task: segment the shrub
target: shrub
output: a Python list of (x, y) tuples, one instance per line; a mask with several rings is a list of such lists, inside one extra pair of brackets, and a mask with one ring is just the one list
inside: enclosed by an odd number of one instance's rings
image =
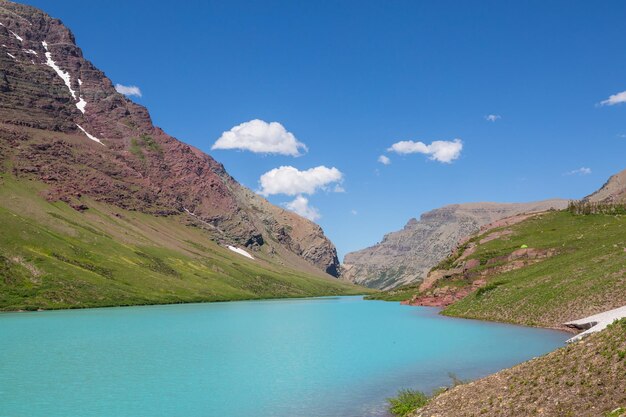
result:
[(605, 414), (606, 417), (621, 417), (625, 415), (626, 413), (626, 407), (619, 407)]
[(497, 282), (490, 283), (483, 287), (480, 287), (476, 292), (476, 296), (479, 297), (490, 291), (494, 290), (495, 289), (499, 286), (505, 284), (505, 281), (495, 281)]
[(608, 203), (602, 203), (579, 201), (569, 201), (567, 210), (571, 213), (577, 215), (603, 214), (614, 215), (622, 215), (626, 214), (626, 204)]
[(413, 411), (424, 406), (428, 400), (428, 396), (420, 391), (408, 389), (404, 389), (399, 391), (396, 397), (387, 399), (389, 406), (389, 411), (395, 416), (403, 417), (406, 416)]

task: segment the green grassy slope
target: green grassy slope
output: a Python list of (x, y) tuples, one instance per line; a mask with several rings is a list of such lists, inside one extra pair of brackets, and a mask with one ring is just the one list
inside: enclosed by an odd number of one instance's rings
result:
[(185, 224), (185, 216), (157, 217), (88, 201), (89, 210), (81, 213), (60, 202), (51, 204), (39, 196), (43, 186), (35, 181), (17, 180), (7, 174), (0, 177), (0, 310), (71, 308), (163, 303), (215, 301), (262, 298), (314, 296), (363, 293), (367, 290), (312, 272), (300, 272), (281, 266), (281, 261), (262, 251), (252, 253), (257, 259), (253, 261), (222, 247), (210, 239), (204, 230)]
[(522, 268), (489, 277), (487, 286), (450, 306), (443, 313), (448, 315), (543, 326), (558, 326), (564, 322), (621, 306), (626, 305), (626, 216), (594, 215), (573, 215), (568, 212), (556, 212), (530, 219), (509, 228), (514, 233), (477, 246), (476, 252), (468, 259), (479, 259), (482, 265), (475, 269), (485, 268), (486, 260), (505, 256), (524, 245), (538, 249), (556, 248), (557, 254), (549, 258)]
[(414, 417), (433, 417), (437, 416), (456, 417), (485, 416), (515, 417), (520, 416), (597, 417), (605, 416), (616, 417), (626, 414), (626, 318), (599, 333), (591, 335), (584, 341), (557, 350), (547, 355), (524, 363), (474, 382), (458, 386), (435, 397), (423, 408), (410, 415)]
[[(458, 259), (461, 250), (439, 264), (439, 269), (450, 269), (461, 267), (467, 260), (476, 259), (480, 261), (479, 265), (462, 274), (454, 274), (437, 282), (433, 288), (451, 288), (469, 286), (477, 277), (487, 280), (486, 286), (444, 309), (443, 314), (452, 316), (509, 322), (527, 325), (557, 327), (567, 321), (626, 305), (626, 215), (574, 215), (566, 211), (547, 213), (524, 221), (515, 225), (492, 230), (473, 238), (471, 242), (476, 244), (475, 252), (463, 259)], [(556, 255), (530, 263), (520, 268), (506, 272), (490, 272), (490, 268), (506, 267), (511, 262), (503, 259), (524, 245), (537, 250), (554, 249)], [(419, 293), (419, 285), (411, 285), (367, 297), (388, 300), (406, 300)], [(507, 229), (507, 233), (496, 239), (479, 244), (487, 236)]]

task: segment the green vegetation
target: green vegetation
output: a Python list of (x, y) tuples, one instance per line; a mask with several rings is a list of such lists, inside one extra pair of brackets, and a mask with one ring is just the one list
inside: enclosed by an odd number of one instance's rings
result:
[(606, 417), (625, 417), (626, 415), (626, 407), (619, 407), (605, 414)]
[[(491, 230), (481, 235), (477, 235), (433, 269), (463, 270), (462, 266), (471, 260), (477, 260), (472, 268), (464, 272), (455, 272), (435, 283), (433, 289), (446, 287), (452, 289), (469, 286), (479, 277), (488, 283), (442, 311), (445, 315), (516, 323), (535, 326), (558, 327), (564, 322), (622, 306), (626, 297), (626, 216), (611, 214), (599, 214), (577, 215), (567, 211), (547, 213), (533, 217), (515, 225)], [(403, 287), (370, 295), (368, 299), (395, 301), (407, 300), (420, 293), (418, 284), (411, 284)], [(540, 260), (525, 258), (523, 254), (518, 258), (510, 258), (511, 254), (523, 248), (528, 251), (543, 254)], [(462, 260), (461, 256), (468, 247), (472, 248)], [(498, 237), (480, 242), (489, 235)], [(519, 264), (512, 266), (513, 261)]]
[[(614, 295), (626, 293), (626, 216), (611, 214), (599, 214), (577, 215), (566, 210), (547, 213), (533, 217), (515, 225), (492, 230), (474, 237), (432, 270), (459, 268), (472, 259), (478, 260), (478, 265), (463, 273), (454, 273), (436, 282), (433, 289), (446, 287), (451, 289), (469, 286), (479, 277), (488, 282), (466, 297), (443, 310), (443, 315), (508, 322), (535, 326), (560, 327), (564, 322), (622, 306), (625, 300)], [(368, 299), (395, 301), (409, 300), (420, 293), (418, 284), (410, 284), (399, 288), (370, 295)], [(509, 256), (520, 248), (545, 254), (541, 259), (529, 260), (522, 255), (516, 262), (523, 262), (522, 266), (510, 267), (512, 262)], [(466, 258), (460, 259), (462, 253), (472, 245), (472, 250)], [(500, 237), (479, 243), (486, 237), (500, 233)]]
[(495, 289), (499, 286), (504, 284), (506, 282), (502, 281), (496, 281), (490, 283), (483, 287), (478, 288), (478, 289), (475, 294), (476, 297), (480, 297), (484, 295), (486, 293)]
[[(550, 213), (529, 219), (510, 228), (513, 233), (477, 246), (475, 252), (467, 259), (479, 259), (481, 263), (477, 271), (490, 259), (496, 260), (504, 258), (525, 244), (534, 249), (556, 249), (555, 255), (520, 268), (487, 277), (488, 282), (486, 286), (445, 309), (444, 314), (454, 316), (519, 323), (528, 325), (557, 326), (566, 321), (623, 305), (626, 294), (626, 216), (606, 215), (592, 215), (580, 216), (565, 211)], [(450, 285), (445, 279), (437, 285)], [(461, 281), (464, 285), (470, 285), (471, 281)]]
[(447, 373), (452, 382), (451, 387), (442, 387), (437, 389), (429, 396), (422, 392), (417, 390), (407, 389), (400, 390), (396, 396), (387, 399), (389, 406), (389, 410), (392, 415), (402, 417), (411, 415), (415, 411), (423, 407), (436, 397), (452, 388), (459, 386), (468, 382), (459, 378), (453, 373)]
[(571, 201), (568, 205), (567, 211), (573, 214), (582, 215), (598, 214), (621, 215), (626, 215), (626, 204), (612, 203), (584, 202), (586, 201)]
[(95, 307), (146, 304), (217, 301), (266, 298), (361, 294), (368, 290), (312, 272), (304, 273), (278, 264), (272, 254), (263, 250), (252, 252), (256, 259), (252, 261), (215, 243), (205, 230), (184, 225), (180, 216), (159, 217), (85, 200), (90, 209), (81, 213), (60, 202), (51, 204), (39, 196), (44, 186), (34, 181), (18, 181), (6, 174), (0, 178), (0, 310), (22, 310)]
[(414, 411), (424, 406), (428, 401), (429, 397), (421, 391), (406, 389), (399, 391), (396, 397), (390, 398), (387, 400), (389, 405), (389, 411), (395, 416), (403, 417), (407, 416)]
[(131, 141), (130, 151), (139, 159), (144, 160), (145, 158), (144, 150), (161, 154), (162, 150), (161, 146), (149, 135), (143, 134), (136, 138), (132, 138)]
[(451, 254), (441, 261), (435, 267), (431, 268), (431, 272), (437, 270), (444, 270), (453, 268), (458, 259), (469, 246), (471, 244), (477, 240), (479, 236), (475, 236), (470, 239), (461, 245)]

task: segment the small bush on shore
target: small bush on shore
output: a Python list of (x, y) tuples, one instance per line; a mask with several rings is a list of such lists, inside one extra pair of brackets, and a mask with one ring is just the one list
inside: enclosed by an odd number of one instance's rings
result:
[(389, 406), (389, 411), (395, 416), (403, 417), (406, 416), (413, 411), (424, 406), (428, 400), (428, 396), (420, 391), (408, 389), (404, 389), (399, 391), (396, 397), (387, 399)]
[(621, 417), (625, 415), (626, 415), (626, 407), (620, 407), (606, 414), (606, 417)]

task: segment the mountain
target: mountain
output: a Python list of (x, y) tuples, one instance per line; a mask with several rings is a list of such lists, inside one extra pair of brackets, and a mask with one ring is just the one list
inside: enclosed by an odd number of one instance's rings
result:
[[(624, 313), (626, 302), (626, 217), (623, 210), (580, 210), (575, 203), (566, 210), (533, 214), (518, 222), (502, 221), (484, 228), (469, 238), (431, 271), (424, 282), (376, 294), (373, 298), (389, 300), (404, 300), (404, 304), (443, 307), (441, 314), (448, 316), (552, 328), (575, 332), (584, 331), (571, 339), (567, 347), (479, 380), (437, 392), (426, 405), (409, 415), (416, 417), (492, 415), (505, 416), (535, 415), (622, 416), (626, 411), (626, 393), (623, 388), (626, 383), (626, 320)], [(623, 172), (614, 176), (598, 191), (591, 195), (591, 202), (616, 202), (613, 196), (623, 195)]]
[[(145, 214), (141, 219), (164, 218), (172, 225), (201, 229), (206, 245), (220, 253), (230, 246), (248, 253), (266, 268), (276, 266), (322, 278), (339, 275), (339, 264), (335, 248), (319, 226), (291, 212), (275, 206), (235, 181), (220, 164), (207, 154), (172, 137), (153, 124), (147, 110), (117, 92), (105, 74), (84, 58), (70, 30), (60, 21), (35, 8), (0, 0), (0, 171), (3, 185), (34, 192), (17, 203), (18, 198), (5, 192), (0, 206), (14, 215), (29, 217), (28, 204), (39, 205), (34, 196), (57, 208), (60, 202), (76, 211), (71, 216), (63, 215), (67, 220), (85, 227), (90, 212), (100, 212), (127, 218), (136, 217), (133, 213)], [(45, 226), (48, 220), (40, 217), (54, 212), (51, 205), (28, 220)], [(14, 248), (2, 247), (0, 253), (6, 259), (33, 255), (13, 255)], [(170, 238), (164, 234), (152, 238), (155, 247)]]
[(342, 268), (342, 279), (372, 288), (388, 289), (402, 285), (421, 281), (431, 269), (447, 256), (457, 245), (460, 240), (477, 232), (481, 227), (502, 219), (519, 214), (566, 208), (567, 201), (559, 199), (528, 203), (470, 203), (449, 205), (423, 214), (419, 220), (411, 219), (402, 230), (387, 234), (379, 244), (358, 251), (346, 254)]
[(621, 307), (626, 304), (626, 273), (624, 258), (626, 243), (626, 216), (609, 214), (576, 214), (568, 210), (537, 214), (515, 224), (505, 224), (482, 231), (472, 237), (432, 270), (421, 284), (398, 288), (382, 294), (376, 294), (376, 298), (404, 300), (406, 304), (445, 307), (442, 314), (460, 317), (563, 329), (565, 323)]
[(626, 202), (626, 170), (624, 170), (610, 177), (608, 181), (597, 191), (585, 198), (584, 201), (592, 202), (613, 203), (622, 203)]

